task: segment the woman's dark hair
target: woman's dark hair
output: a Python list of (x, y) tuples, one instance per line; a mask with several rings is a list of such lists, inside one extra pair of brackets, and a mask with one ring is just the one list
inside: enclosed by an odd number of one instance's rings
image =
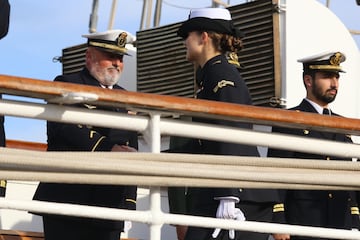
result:
[(235, 37), (231, 35), (218, 33), (212, 32), (208, 32), (209, 35), (213, 40), (214, 47), (218, 50), (223, 53), (229, 52), (233, 52), (237, 53), (243, 48), (243, 44), (242, 37)]

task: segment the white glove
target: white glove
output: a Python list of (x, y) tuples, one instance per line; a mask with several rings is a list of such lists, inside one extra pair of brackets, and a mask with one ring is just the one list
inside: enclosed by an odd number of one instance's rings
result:
[[(244, 221), (245, 217), (243, 213), (239, 208), (235, 208), (235, 203), (239, 201), (238, 200), (237, 198), (230, 197), (227, 197), (223, 198), (218, 198), (220, 201), (217, 211), (216, 216), (217, 218), (230, 219), (234, 219), (240, 221)], [(213, 233), (211, 237), (216, 238), (219, 234), (221, 230), (220, 228), (216, 228)], [(229, 238), (234, 240), (235, 236), (235, 232), (232, 228), (229, 231)]]
[(132, 222), (130, 221), (124, 221), (124, 231), (125, 233), (129, 232), (132, 227)]

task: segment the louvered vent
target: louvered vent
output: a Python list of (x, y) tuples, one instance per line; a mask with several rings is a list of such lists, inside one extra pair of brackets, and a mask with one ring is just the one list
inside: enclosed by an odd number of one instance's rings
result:
[(69, 74), (81, 71), (85, 64), (85, 53), (87, 48), (87, 44), (81, 44), (75, 46), (63, 49), (62, 54), (62, 62), (63, 74)]
[[(186, 51), (182, 40), (175, 34), (181, 23), (174, 24), (137, 32), (137, 87), (138, 91), (142, 92), (189, 97), (194, 97), (194, 70), (192, 65), (185, 58)], [(242, 75), (248, 86), (255, 105), (265, 106), (269, 106), (269, 101), (271, 97), (275, 96), (274, 52), (273, 15), (273, 4), (271, 0), (260, 0), (234, 6), (229, 8), (231, 13), (236, 27), (240, 28), (247, 35), (244, 39), (244, 48), (240, 53), (239, 60), (245, 66), (242, 70)]]
[(171, 25), (137, 32), (137, 90), (143, 92), (170, 95), (188, 97), (194, 97), (194, 81), (193, 83), (194, 70), (193, 65), (186, 60), (185, 56), (186, 52), (183, 43), (179, 37), (177, 37), (176, 32), (180, 25), (179, 23)]
[(254, 105), (269, 106), (269, 101), (271, 97), (275, 96), (274, 52), (273, 15), (273, 6), (272, 1), (266, 0), (262, 0), (240, 5), (229, 8), (230, 11), (234, 20), (235, 26), (240, 28), (245, 33), (244, 44), (244, 48), (239, 55), (239, 61), (245, 66), (241, 73), (250, 91)]

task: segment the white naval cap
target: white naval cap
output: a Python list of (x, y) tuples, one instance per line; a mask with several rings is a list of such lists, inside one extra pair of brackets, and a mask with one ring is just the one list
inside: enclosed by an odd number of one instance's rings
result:
[(130, 43), (134, 43), (136, 41), (136, 37), (134, 36), (130, 33), (126, 31), (122, 30), (106, 30), (108, 31), (86, 34), (82, 35), (82, 37), (88, 38), (88, 45), (91, 46), (95, 47), (101, 50), (121, 55), (129, 55), (127, 52), (126, 44)]
[(346, 60), (346, 58), (345, 54), (339, 51), (326, 51), (328, 52), (324, 52), (303, 58), (297, 60), (302, 63), (303, 63), (303, 66), (304, 72), (314, 71), (318, 70), (319, 71), (327, 71), (340, 72), (344, 72), (341, 67), (340, 64)]
[(211, 31), (219, 33), (231, 35), (237, 37), (242, 37), (245, 35), (241, 31), (234, 26), (229, 9), (219, 8), (200, 8), (198, 9), (192, 9), (189, 14), (189, 16), (187, 20), (183, 22), (178, 31), (178, 35), (184, 39), (186, 39), (189, 33), (193, 31)]
[(232, 20), (231, 17), (229, 10), (220, 8), (202, 8), (200, 9), (195, 9), (191, 10), (189, 15), (189, 19), (199, 17), (203, 17), (213, 19), (217, 19), (228, 20), (228, 21)]

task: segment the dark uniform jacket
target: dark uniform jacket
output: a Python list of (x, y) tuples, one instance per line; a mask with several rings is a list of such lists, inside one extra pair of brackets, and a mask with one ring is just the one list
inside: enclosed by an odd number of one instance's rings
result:
[[(127, 145), (138, 149), (137, 133), (128, 130), (114, 129), (93, 126), (52, 122), (51, 122), (47, 122), (48, 147), (48, 151), (110, 151), (114, 144)], [(33, 200), (40, 200), (64, 203), (72, 203), (96, 206), (109, 207), (127, 209), (136, 209), (136, 186), (104, 185), (79, 184), (45, 183), (41, 182), (38, 187)], [(100, 86), (97, 80), (90, 75), (87, 69), (85, 69), (79, 73), (70, 75), (58, 76), (54, 81), (58, 81), (96, 86)], [(77, 218), (72, 218), (87, 221), (92, 224), (97, 224), (112, 229), (122, 229), (123, 222), (104, 220)], [(92, 109), (96, 106), (90, 106), (82, 103), (79, 107), (87, 107)], [(113, 109), (106, 109), (118, 112), (127, 112), (123, 109)], [(115, 84), (114, 89), (123, 89)], [(96, 107), (96, 109), (105, 109), (102, 107)]]
[[(6, 145), (6, 141), (4, 125), (4, 116), (0, 116), (0, 147), (5, 147)], [(6, 187), (7, 181), (5, 180), (0, 180), (0, 196), (3, 197), (5, 196), (6, 192)], [(2, 95), (0, 93), (0, 99), (2, 99)]]
[[(315, 190), (285, 190), (283, 199), (285, 210), (285, 222), (292, 224), (325, 227), (340, 228), (344, 229), (359, 228), (359, 211), (354, 197), (354, 193), (349, 191)], [(309, 138), (313, 138), (330, 140), (342, 142), (352, 142), (350, 137), (344, 134), (324, 132), (300, 129), (294, 129), (274, 127), (273, 132), (283, 133), (297, 135)], [(346, 160), (330, 156), (326, 154), (326, 146), (324, 146), (324, 155), (273, 149), (269, 149), (268, 154), (269, 157), (282, 157), (287, 158), (310, 159), (337, 160)], [(299, 106), (289, 110), (292, 110), (317, 113), (314, 107), (308, 101), (304, 99)], [(330, 114), (339, 116), (334, 113)]]
[[(245, 104), (251, 105), (252, 103), (248, 88), (235, 66), (229, 63), (224, 55), (219, 55), (209, 60), (200, 71), (199, 76), (199, 90), (197, 96), (198, 99), (202, 99), (232, 103)], [(247, 202), (275, 202), (279, 199), (276, 191), (271, 190), (253, 189), (225, 188), (189, 188), (187, 194), (187, 207), (190, 214), (215, 217), (219, 201), (213, 199), (216, 197), (231, 196), (235, 196), (240, 198), (240, 203)], [(186, 152), (198, 154), (230, 155), (245, 156), (259, 156), (256, 146), (251, 146), (239, 144), (200, 139), (192, 139), (188, 145), (184, 147), (182, 152)], [(193, 121), (218, 125), (235, 127), (248, 129), (252, 129), (252, 125), (250, 124), (217, 119), (206, 119), (194, 118)]]
[[(5, 147), (6, 143), (5, 133), (4, 124), (4, 116), (0, 116), (0, 147)], [(0, 180), (0, 197), (4, 197), (6, 193), (6, 187), (7, 181), (5, 180)], [(2, 99), (1, 93), (0, 95), (0, 99)]]
[(0, 39), (6, 36), (8, 32), (9, 27), (10, 13), (10, 5), (8, 0), (0, 0)]
[[(9, 26), (10, 9), (10, 5), (8, 1), (9, 0), (0, 0), (0, 39), (1, 39), (7, 35)], [(5, 139), (4, 120), (4, 116), (0, 116), (0, 146), (3, 147), (5, 146)], [(6, 180), (0, 180), (0, 196), (5, 196), (6, 188)], [(0, 95), (0, 100), (2, 97), (0, 93)]]
[[(10, 7), (8, 0), (0, 0), (0, 39), (6, 36), (8, 32), (9, 23)], [(0, 146), (5, 146), (5, 141), (4, 122), (4, 116), (0, 116)], [(2, 99), (2, 95), (0, 93), (0, 99)]]

